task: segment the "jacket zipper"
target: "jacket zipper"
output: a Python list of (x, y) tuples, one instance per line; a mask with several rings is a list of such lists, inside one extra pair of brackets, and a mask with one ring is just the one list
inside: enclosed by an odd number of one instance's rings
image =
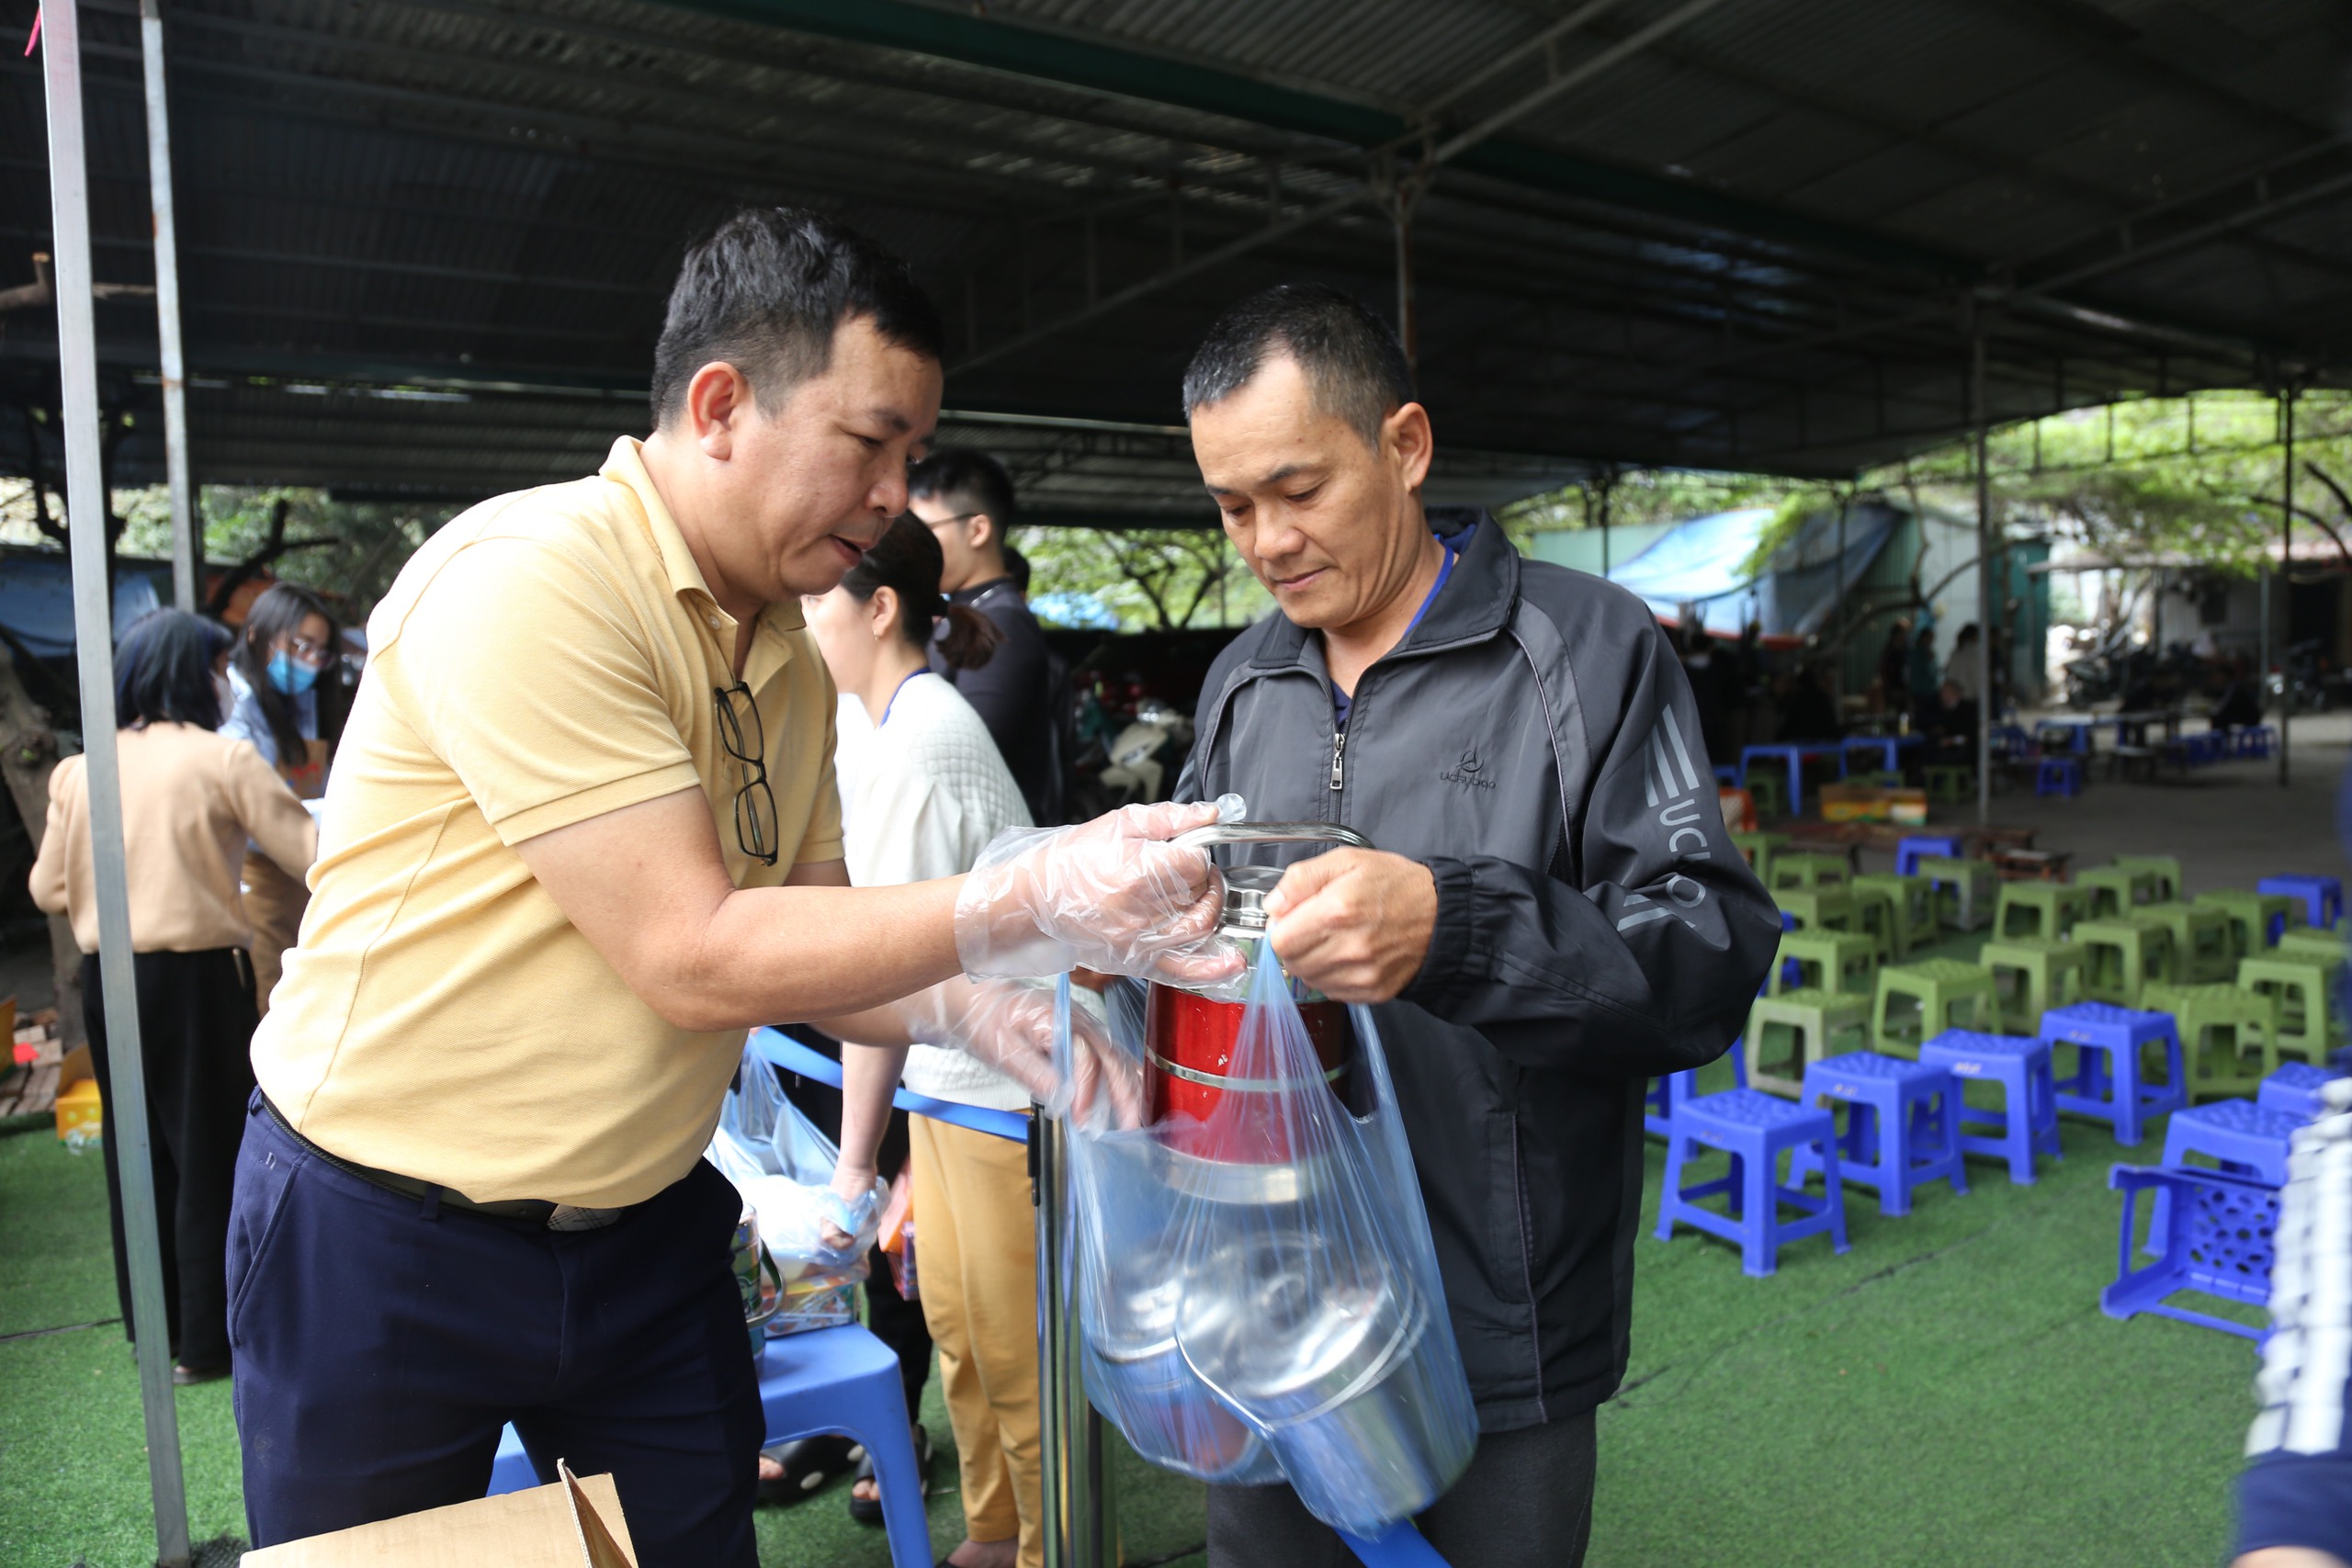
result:
[(1328, 788), (1332, 792), (1340, 792), (1343, 787), (1343, 758), (1348, 731), (1345, 728), (1335, 728), (1334, 744)]

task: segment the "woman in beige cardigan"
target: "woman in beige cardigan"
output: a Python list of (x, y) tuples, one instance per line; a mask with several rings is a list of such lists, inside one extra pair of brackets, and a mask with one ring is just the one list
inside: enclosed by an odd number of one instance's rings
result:
[[(249, 841), (290, 875), (301, 877), (316, 854), (317, 830), (302, 804), (250, 744), (214, 733), (222, 717), (214, 676), (228, 634), (187, 613), (164, 609), (142, 617), (123, 635), (117, 657), (117, 721), (131, 938), (175, 1382), (200, 1382), (229, 1371), (224, 1258), (233, 1165), (254, 1079), (247, 1052), (257, 1020), (247, 946), (253, 936), (240, 897), (238, 872)], [(29, 886), (41, 909), (68, 915), (84, 958), (81, 976), (93, 1067), (110, 1117), (114, 1101), (97, 947), (98, 931), (85, 760), (64, 759), (52, 773), (47, 823)], [(126, 1334), (132, 1321), (115, 1136), (104, 1144), (119, 1287)]]

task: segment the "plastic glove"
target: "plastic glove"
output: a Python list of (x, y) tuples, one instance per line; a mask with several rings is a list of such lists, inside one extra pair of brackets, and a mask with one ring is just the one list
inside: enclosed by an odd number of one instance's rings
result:
[(797, 1182), (785, 1176), (763, 1176), (737, 1185), (759, 1214), (763, 1238), (776, 1258), (803, 1260), (828, 1270), (848, 1269), (862, 1260), (878, 1235), (879, 1217), (888, 1196), (887, 1185), (876, 1179), (859, 1197), (848, 1198), (830, 1186)]
[(956, 909), (956, 947), (967, 974), (976, 978), (1055, 976), (1082, 966), (1106, 973), (1200, 985), (1229, 977), (1242, 971), (1240, 953), (1214, 936), (1224, 886), (1204, 850), (1175, 848), (1164, 841), (1184, 831), (1239, 817), (1241, 799), (1228, 795), (1214, 805), (1131, 806), (1074, 828), (1001, 833), (965, 881)]
[(1097, 1016), (1082, 1009), (1074, 1009), (1069, 1067), (1066, 1073), (1055, 1061), (1055, 994), (1051, 987), (1017, 981), (952, 979), (900, 1003), (910, 1037), (920, 1043), (961, 1050), (1022, 1085), (1049, 1115), (1105, 1116), (1121, 1128), (1141, 1126), (1145, 1111), (1141, 1062), (1117, 1047)]

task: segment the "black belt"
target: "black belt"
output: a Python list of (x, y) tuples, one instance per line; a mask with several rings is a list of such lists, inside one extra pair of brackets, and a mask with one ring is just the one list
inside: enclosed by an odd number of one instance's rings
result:
[(464, 1211), (567, 1231), (602, 1228), (619, 1217), (622, 1209), (599, 1210), (532, 1200), (478, 1201), (447, 1187), (347, 1160), (309, 1140), (297, 1130), (265, 1094), (261, 1103), (279, 1129), (307, 1152), (348, 1175), (394, 1193)]

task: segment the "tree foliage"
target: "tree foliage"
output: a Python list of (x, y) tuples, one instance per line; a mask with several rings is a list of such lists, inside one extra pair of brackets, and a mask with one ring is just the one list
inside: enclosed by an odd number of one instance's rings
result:
[(1031, 526), (1016, 529), (1012, 543), (1030, 559), (1033, 600), (1042, 620), (1070, 620), (1086, 606), (1097, 606), (1125, 630), (1169, 630), (1245, 622), (1261, 613), (1271, 603), (1218, 529), (1100, 530)]

